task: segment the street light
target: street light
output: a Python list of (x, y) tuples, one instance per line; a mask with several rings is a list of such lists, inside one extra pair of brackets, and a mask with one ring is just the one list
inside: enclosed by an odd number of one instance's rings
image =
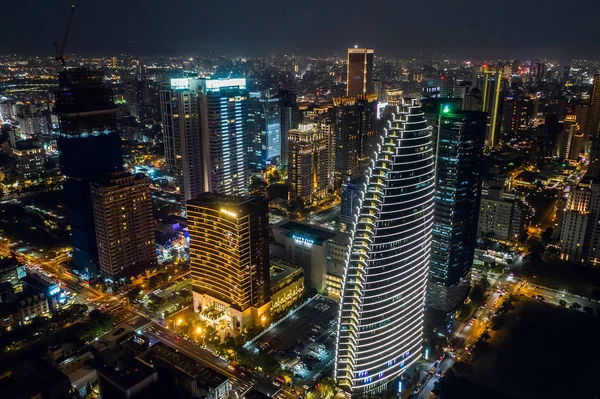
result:
[(202, 330), (202, 329), (199, 325), (196, 329), (196, 334), (201, 334)]

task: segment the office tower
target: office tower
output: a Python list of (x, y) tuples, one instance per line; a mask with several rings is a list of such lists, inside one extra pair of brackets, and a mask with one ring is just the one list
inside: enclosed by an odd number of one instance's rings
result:
[(350, 253), (343, 281), (335, 360), (335, 378), (339, 386), (350, 393), (352, 397), (365, 397), (383, 392), (388, 383), (404, 372), (421, 357), (423, 330), (423, 315), (428, 272), (434, 209), (434, 161), (431, 131), (426, 125), (424, 114), (415, 100), (404, 100), (380, 140), (380, 146), (366, 175), (365, 191), (361, 195), (356, 212)]
[(54, 113), (58, 117), (59, 123), (58, 145), (62, 173), (67, 177), (64, 187), (65, 198), (73, 243), (73, 261), (76, 269), (83, 277), (93, 277), (97, 275), (97, 245), (94, 224), (94, 218), (90, 190), (90, 181), (98, 176), (122, 170), (123, 166), (120, 137), (116, 127), (116, 109), (113, 102), (112, 90), (105, 85), (103, 72), (79, 68), (62, 71), (59, 75), (59, 88), (54, 95), (56, 99)]
[(435, 215), (434, 220), (428, 296), (428, 303), (434, 308), (447, 313), (457, 308), (465, 299), (469, 290), (470, 272), (474, 256), (480, 203), (483, 166), (483, 149), (487, 115), (483, 112), (469, 111), (455, 111), (448, 105), (442, 105), (439, 116), (436, 152), (436, 172)]
[(203, 100), (201, 83), (199, 79), (173, 79), (168, 83), (164, 84), (160, 92), (160, 103), (163, 126), (163, 140), (166, 164), (169, 175), (174, 178), (181, 197), (182, 206), (190, 199), (207, 190), (208, 180), (204, 167), (203, 150), (205, 144), (202, 133), (202, 113), (201, 104)]
[(228, 327), (237, 333), (265, 323), (270, 299), (268, 211), (267, 202), (263, 197), (228, 196), (214, 193), (204, 193), (187, 203), (188, 225), (190, 240), (190, 260), (194, 305), (194, 311), (205, 314), (213, 310), (222, 313), (226, 318)]
[(247, 136), (249, 141), (247, 145), (249, 168), (253, 171), (260, 171), (265, 169), (266, 165), (279, 164), (281, 152), (281, 122), (279, 104), (279, 99), (262, 96), (260, 92), (250, 92), (248, 102), (248, 127), (249, 131)]
[(361, 95), (374, 94), (372, 81), (373, 77), (373, 65), (374, 49), (360, 48), (355, 47), (348, 49), (347, 68), (347, 84), (346, 97), (355, 97)]
[(290, 129), (288, 135), (288, 149), (289, 153), (288, 168), (289, 196), (290, 201), (300, 199), (307, 203), (317, 199), (325, 197), (328, 191), (333, 188), (329, 183), (329, 176), (327, 168), (328, 164), (327, 160), (328, 156), (327, 138), (323, 131), (318, 130), (314, 124), (305, 123), (301, 123), (298, 129)]
[[(487, 148), (493, 148), (497, 146), (499, 142), (498, 131), (499, 113), (502, 85), (503, 80), (506, 79), (508, 66), (491, 66), (484, 64), (475, 75), (475, 80), (477, 87), (482, 93), (482, 106), (481, 111), (486, 112), (488, 117), (485, 141)], [(472, 110), (465, 106), (464, 110)]]
[(600, 177), (600, 74), (594, 74), (594, 83), (591, 98), (591, 106), (589, 120), (589, 126), (590, 154), (590, 158), (588, 168), (586, 175), (592, 177)]
[(121, 278), (141, 273), (146, 269), (157, 265), (150, 183), (148, 177), (141, 175), (132, 175), (126, 171), (103, 176), (91, 184), (91, 193), (94, 213), (100, 270), (103, 276), (109, 278), (114, 282)]
[(347, 98), (335, 98), (333, 114), (335, 151), (334, 155), (335, 161), (335, 182), (338, 187), (346, 176), (355, 177), (363, 173), (376, 148), (377, 140), (377, 99), (375, 95)]
[(218, 79), (180, 78), (171, 80), (161, 91), (161, 111), (163, 119), (165, 157), (169, 172), (176, 180), (183, 200), (188, 200), (206, 191), (228, 194), (243, 194), (247, 192), (247, 155), (246, 151), (247, 113), (247, 93), (245, 79)]
[[(426, 99), (421, 99), (421, 106), (423, 112), (424, 112), (426, 121), (428, 126), (432, 127), (432, 137), (435, 144), (437, 142), (437, 138), (440, 112), (444, 109), (452, 110), (452, 112), (456, 112), (462, 110), (463, 100), (460, 98), (430, 98)], [(434, 145), (434, 151), (436, 149)]]
[(300, 117), (296, 94), (287, 90), (281, 90), (279, 92), (277, 98), (279, 98), (281, 135), (280, 140), (281, 145), (280, 158), (280, 164), (284, 165), (288, 165), (288, 134), (289, 130), (298, 128)]

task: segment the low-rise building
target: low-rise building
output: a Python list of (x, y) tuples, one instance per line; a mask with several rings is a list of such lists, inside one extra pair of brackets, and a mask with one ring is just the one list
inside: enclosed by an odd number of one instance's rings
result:
[(339, 297), (344, 268), (349, 249), (349, 235), (305, 223), (293, 221), (283, 221), (272, 226), (273, 240), (271, 247), (271, 253), (275, 256), (283, 259), (293, 264), (303, 268), (306, 289), (310, 289), (322, 294), (327, 294), (334, 298)]
[(274, 314), (283, 312), (286, 310), (299, 299), (302, 298), (304, 291), (304, 278), (303, 269), (284, 261), (277, 261), (271, 261), (270, 277), (271, 295), (271, 313)]
[(212, 399), (222, 399), (228, 397), (231, 388), (229, 380), (225, 375), (211, 368), (200, 365), (197, 361), (177, 350), (160, 342), (149, 348), (147, 352), (143, 355), (144, 360), (155, 367), (158, 371), (161, 379), (164, 377), (170, 378), (175, 385), (180, 388), (184, 388), (193, 397)]

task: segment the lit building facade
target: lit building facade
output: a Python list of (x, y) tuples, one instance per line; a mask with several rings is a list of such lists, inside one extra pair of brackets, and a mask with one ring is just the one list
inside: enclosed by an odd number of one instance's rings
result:
[(347, 71), (347, 86), (346, 97), (355, 97), (359, 95), (373, 94), (373, 66), (374, 50), (366, 48), (348, 48)]
[(12, 149), (12, 156), (14, 164), (14, 170), (19, 179), (23, 181), (31, 180), (41, 178), (44, 173), (45, 154), (43, 150), (29, 141), (18, 141), (15, 148)]
[(431, 129), (427, 127), (424, 114), (416, 100), (403, 100), (381, 138), (378, 150), (367, 173), (365, 187), (356, 210), (355, 225), (352, 233), (351, 250), (343, 280), (335, 363), (335, 378), (339, 386), (355, 397), (366, 397), (383, 392), (389, 383), (404, 372), (421, 357), (423, 333), (423, 319), (431, 245), (434, 213), (435, 167)]
[(164, 85), (160, 95), (164, 134), (165, 157), (169, 172), (176, 180), (184, 202), (204, 192), (209, 191), (230, 195), (247, 193), (247, 154), (246, 150), (247, 116), (247, 93), (245, 79), (220, 79), (180, 78), (171, 80), (169, 84)]
[(595, 178), (600, 178), (600, 74), (594, 74), (594, 83), (591, 98), (591, 108), (589, 112), (589, 138), (591, 151), (590, 152), (590, 159), (588, 169), (586, 175)]
[(251, 197), (229, 196), (212, 193), (205, 193), (187, 203), (188, 228), (190, 239), (190, 262), (192, 279), (194, 310), (213, 323), (219, 323), (235, 332), (239, 332), (267, 323), (270, 300), (268, 215), (267, 201), (261, 197)]
[(486, 126), (486, 116), (484, 112), (464, 111), (456, 111), (448, 106), (442, 105), (439, 114), (436, 153), (435, 221), (434, 221), (428, 297), (428, 303), (434, 308), (447, 313), (457, 308), (465, 299), (469, 289), (470, 275), (477, 237), (477, 231), (481, 194), (484, 138)]
[(512, 193), (507, 193), (502, 190), (488, 190), (487, 194), (482, 196), (477, 231), (478, 238), (487, 238), (510, 245), (517, 243), (520, 236), (525, 229), (527, 221), (527, 208), (523, 202)]
[(262, 96), (260, 92), (249, 92), (248, 109), (248, 126), (250, 131), (247, 136), (249, 141), (247, 145), (249, 168), (254, 171), (260, 171), (265, 169), (266, 165), (273, 164), (280, 161), (281, 149), (281, 122), (279, 104), (279, 99), (275, 98), (266, 98)]
[(207, 130), (203, 137), (205, 145), (204, 150), (204, 167), (207, 172), (208, 180), (207, 191), (228, 195), (244, 195), (248, 193), (248, 174), (246, 145), (248, 105), (248, 93), (246, 89), (246, 79), (242, 78), (235, 79), (204, 80), (204, 88), (206, 95), (205, 121), (202, 127)]
[(100, 270), (102, 275), (114, 281), (122, 277), (141, 273), (157, 264), (152, 203), (149, 178), (142, 175), (132, 175), (127, 172), (121, 172), (106, 176), (91, 184), (91, 192), (94, 211)]
[(289, 191), (289, 200), (301, 199), (306, 202), (311, 202), (312, 200), (324, 197), (329, 189), (333, 188), (329, 184), (329, 176), (327, 167), (328, 163), (327, 138), (322, 131), (316, 129), (314, 124), (300, 124), (298, 129), (291, 129), (288, 133), (288, 169)]
[[(492, 66), (485, 64), (479, 68), (475, 75), (475, 80), (477, 87), (481, 93), (482, 107), (480, 110), (487, 113), (487, 126), (485, 138), (485, 143), (488, 148), (495, 148), (499, 143), (499, 127), (501, 118), (500, 111), (501, 94), (503, 82), (507, 79), (509, 70), (507, 66)], [(471, 107), (465, 107), (464, 110), (475, 110)]]
[(207, 178), (204, 166), (203, 154), (202, 115), (201, 105), (203, 101), (201, 79), (172, 79), (170, 83), (164, 84), (160, 92), (160, 103), (163, 127), (163, 139), (166, 163), (168, 172), (176, 181), (178, 189), (181, 195), (182, 205), (188, 200), (207, 190)]

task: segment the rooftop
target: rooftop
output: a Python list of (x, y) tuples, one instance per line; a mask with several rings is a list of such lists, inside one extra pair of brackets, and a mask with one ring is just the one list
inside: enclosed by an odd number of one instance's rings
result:
[(333, 231), (308, 224), (292, 221), (282, 221), (273, 227), (286, 231), (286, 236), (308, 239), (319, 245), (320, 245), (325, 241), (334, 238), (340, 234)]

